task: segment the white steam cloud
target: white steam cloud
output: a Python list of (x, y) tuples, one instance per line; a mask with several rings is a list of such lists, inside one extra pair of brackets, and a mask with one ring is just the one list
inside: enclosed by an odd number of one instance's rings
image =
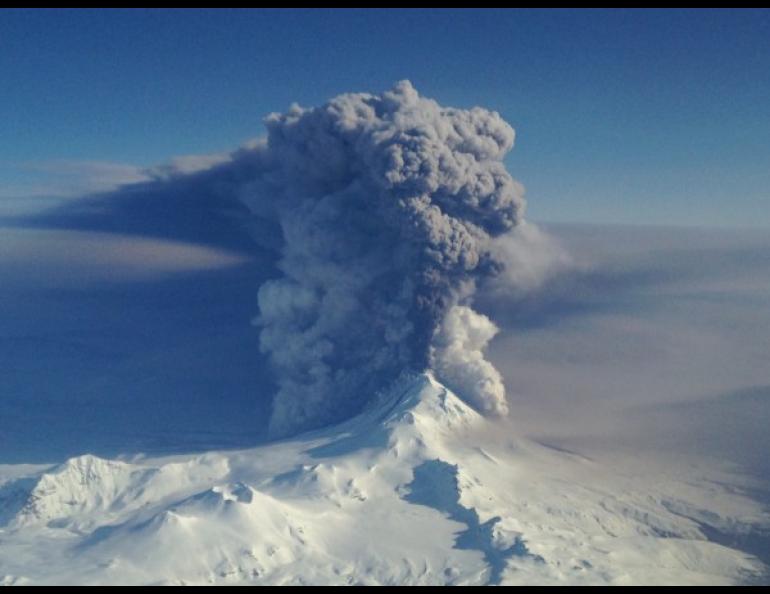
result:
[(431, 361), (434, 372), (468, 399), (472, 405), (486, 414), (495, 415), (508, 415), (508, 409), (502, 377), (495, 367), (484, 358), (484, 352), (489, 342), (498, 332), (497, 326), (487, 317), (466, 306), (453, 306), (448, 311), (442, 323), (434, 336), (431, 352)]

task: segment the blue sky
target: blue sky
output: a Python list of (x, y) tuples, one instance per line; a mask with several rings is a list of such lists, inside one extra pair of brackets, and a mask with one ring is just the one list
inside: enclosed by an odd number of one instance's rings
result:
[(770, 226), (770, 12), (766, 11), (212, 11), (1, 11), (0, 18), (0, 200), (56, 191), (57, 187), (100, 189), (100, 175), (131, 182), (131, 166), (151, 166), (177, 155), (226, 151), (262, 133), (261, 118), (268, 112), (285, 109), (292, 101), (311, 106), (345, 91), (380, 91), (408, 77), (421, 92), (445, 104), (465, 107), (477, 104), (497, 110), (517, 129), (518, 143), (507, 162), (514, 176), (527, 186), (531, 218), (541, 221), (581, 221), (713, 226)]

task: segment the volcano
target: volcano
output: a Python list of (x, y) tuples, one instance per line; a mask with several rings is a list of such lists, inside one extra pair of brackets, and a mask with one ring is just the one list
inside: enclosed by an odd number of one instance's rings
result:
[(251, 449), (128, 461), (81, 455), (55, 467), (6, 467), (17, 471), (0, 486), (0, 581), (5, 584), (514, 584), (734, 583), (759, 577), (763, 566), (754, 556), (725, 544), (726, 535), (745, 535), (757, 522), (755, 505), (737, 492), (685, 476), (648, 483), (642, 474), (623, 472), (579, 455), (505, 433), (427, 373), (405, 375), (354, 418), (338, 425)]

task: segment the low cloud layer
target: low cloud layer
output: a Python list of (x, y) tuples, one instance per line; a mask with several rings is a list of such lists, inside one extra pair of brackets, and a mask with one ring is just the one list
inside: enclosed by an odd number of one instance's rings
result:
[(244, 255), (224, 250), (189, 243), (109, 233), (48, 229), (20, 229), (0, 227), (0, 275), (4, 280), (6, 289), (10, 286), (16, 289), (20, 287), (52, 288), (83, 287), (94, 283), (143, 281), (165, 277), (171, 274), (219, 269), (240, 265), (248, 260)]

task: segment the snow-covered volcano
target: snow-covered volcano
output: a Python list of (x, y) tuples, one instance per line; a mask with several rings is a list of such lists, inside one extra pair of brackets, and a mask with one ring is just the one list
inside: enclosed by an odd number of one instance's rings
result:
[(717, 542), (768, 525), (768, 518), (750, 499), (713, 483), (682, 475), (650, 486), (642, 473), (631, 476), (580, 456), (521, 439), (503, 437), (500, 430), (427, 374), (404, 378), (358, 417), (335, 427), (254, 449), (150, 460), (116, 461), (85, 455), (51, 468), (5, 467), (0, 493), (0, 582), (7, 584), (73, 583), (202, 584), (213, 583), (308, 584), (728, 583), (757, 579), (764, 567), (755, 557)]

